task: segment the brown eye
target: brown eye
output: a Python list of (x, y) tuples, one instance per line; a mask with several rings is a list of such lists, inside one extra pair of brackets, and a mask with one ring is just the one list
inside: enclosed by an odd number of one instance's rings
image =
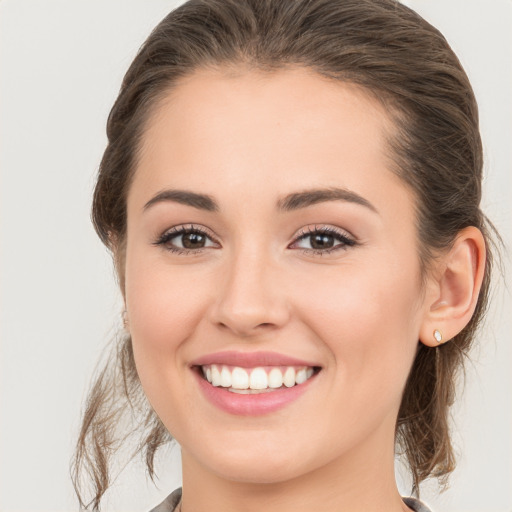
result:
[(342, 231), (330, 227), (316, 228), (308, 228), (296, 241), (292, 246), (292, 248), (300, 248), (307, 252), (319, 254), (325, 254), (357, 245), (356, 241), (349, 237), (349, 235)]
[(187, 227), (175, 227), (162, 234), (160, 238), (154, 242), (154, 245), (158, 245), (162, 246), (168, 251), (181, 254), (191, 252), (189, 253), (200, 252), (206, 248), (211, 248), (218, 247), (217, 243), (213, 241), (211, 236), (198, 227), (191, 226)]
[(335, 240), (332, 235), (324, 234), (318, 234), (314, 235), (310, 235), (310, 241), (312, 249), (320, 249), (318, 250), (331, 248), (334, 246)]
[(205, 246), (206, 238), (203, 234), (197, 233), (187, 233), (182, 235), (181, 234), (182, 240), (182, 247), (189, 249), (194, 249), (201, 248)]

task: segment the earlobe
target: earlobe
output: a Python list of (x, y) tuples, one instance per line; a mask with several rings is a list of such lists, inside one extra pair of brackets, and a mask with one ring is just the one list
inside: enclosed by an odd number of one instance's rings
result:
[(476, 306), (484, 274), (486, 254), (485, 249), (485, 243), (482, 233), (475, 227), (471, 226), (464, 229), (458, 234), (452, 247), (436, 263), (437, 271), (429, 284), (429, 288), (426, 295), (425, 314), (420, 332), (420, 341), (429, 346), (436, 346), (446, 342), (458, 334), (470, 321)]

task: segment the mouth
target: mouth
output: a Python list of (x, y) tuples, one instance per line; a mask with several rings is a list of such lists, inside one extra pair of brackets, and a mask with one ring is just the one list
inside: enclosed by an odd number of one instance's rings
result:
[(190, 366), (202, 395), (210, 404), (231, 415), (256, 416), (270, 414), (301, 400), (304, 395), (312, 397), (322, 380), (317, 377), (323, 368), (314, 361), (301, 359), (285, 354), (269, 351), (246, 352), (242, 351), (223, 351), (204, 355), (192, 361)]
[(204, 364), (196, 367), (198, 372), (202, 378), (215, 387), (221, 388), (232, 393), (243, 394), (256, 394), (269, 393), (298, 386), (306, 382), (319, 372), (322, 368), (315, 366), (260, 366), (251, 368), (217, 364)]

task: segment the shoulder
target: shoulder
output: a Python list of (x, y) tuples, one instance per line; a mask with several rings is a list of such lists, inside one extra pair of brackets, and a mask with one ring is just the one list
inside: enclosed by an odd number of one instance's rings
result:
[(182, 492), (181, 486), (171, 493), (165, 500), (150, 511), (151, 512), (173, 512), (180, 501)]
[(407, 506), (415, 512), (433, 512), (430, 508), (425, 505), (424, 503), (417, 499), (412, 497), (403, 497), (402, 499)]

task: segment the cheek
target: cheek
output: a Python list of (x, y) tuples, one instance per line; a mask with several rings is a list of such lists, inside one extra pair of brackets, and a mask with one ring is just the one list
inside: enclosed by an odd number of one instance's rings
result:
[(348, 334), (349, 339), (357, 337), (362, 341), (369, 338), (371, 333), (377, 334), (406, 329), (408, 332), (416, 322), (420, 296), (420, 280), (414, 267), (409, 269), (387, 263), (382, 259), (373, 264), (369, 263), (347, 265), (335, 270), (331, 269), (323, 275), (312, 273), (304, 274), (301, 278), (301, 285), (296, 292), (300, 292), (301, 311), (311, 313), (310, 318), (324, 330), (330, 331), (334, 335), (337, 331)]
[(377, 272), (366, 267), (366, 271), (360, 272), (354, 267), (335, 280), (329, 282), (320, 287), (311, 280), (308, 293), (301, 296), (304, 306), (299, 308), (308, 315), (304, 320), (315, 332), (316, 337), (330, 350), (333, 372), (325, 374), (330, 378), (325, 403), (338, 404), (323, 412), (330, 418), (325, 423), (329, 432), (325, 435), (332, 435), (340, 446), (363, 439), (382, 424), (384, 417), (391, 425), (396, 419), (404, 388), (416, 352), (419, 328), (416, 307), (419, 289), (412, 284), (411, 274), (396, 272)]
[(381, 259), (380, 264), (359, 266), (348, 266), (331, 275), (331, 279), (307, 279), (298, 300), (302, 301), (298, 308), (304, 315), (304, 322), (314, 330), (317, 338), (326, 344), (336, 364), (340, 378), (349, 383), (381, 380), (381, 384), (388, 383), (399, 391), (406, 379), (416, 350), (420, 325), (419, 303), (420, 293), (420, 284), (415, 267), (408, 269), (398, 265), (386, 264), (386, 259)]
[(194, 330), (204, 315), (206, 305), (208, 301), (208, 280), (202, 280), (199, 288), (198, 281), (190, 279), (190, 274), (169, 268), (164, 264), (149, 261), (147, 255), (138, 255), (135, 249), (128, 256), (126, 264), (126, 304), (129, 317), (129, 326), (137, 372), (146, 396), (153, 408), (169, 430), (174, 433), (180, 431), (176, 424), (179, 420), (175, 410), (177, 404), (191, 401), (193, 397), (187, 398), (188, 388), (183, 385), (189, 371), (183, 356), (184, 352), (182, 348), (187, 346), (187, 340), (194, 334)]
[(202, 280), (199, 287), (199, 280), (191, 279), (190, 273), (184, 272), (177, 268), (167, 268), (165, 263), (149, 258), (133, 249), (126, 262), (126, 303), (130, 321), (130, 330), (135, 335), (140, 334), (146, 344), (153, 345), (156, 350), (161, 343), (161, 349), (173, 343), (173, 339), (182, 339), (186, 336), (187, 330), (202, 313), (204, 304), (208, 295), (207, 281)]

